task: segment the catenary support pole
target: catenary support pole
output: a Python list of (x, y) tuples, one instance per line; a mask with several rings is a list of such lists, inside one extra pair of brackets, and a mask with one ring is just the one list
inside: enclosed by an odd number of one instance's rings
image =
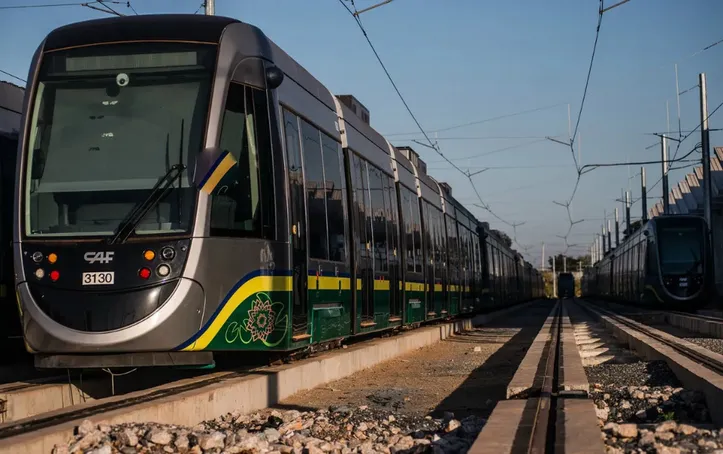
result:
[[(714, 245), (715, 243), (712, 214), (712, 182), (710, 164), (710, 143), (708, 117), (707, 94), (707, 86), (705, 73), (699, 73), (700, 102), (701, 122), (701, 130), (702, 160), (704, 187), (704, 215), (708, 229), (708, 244)], [(713, 282), (715, 283), (716, 272), (715, 253), (709, 255), (713, 272)], [(716, 289), (715, 284), (711, 288)]]
[(618, 208), (615, 208), (615, 240), (616, 248), (619, 246), (620, 242), (620, 230), (619, 225), (620, 227), (619, 217), (619, 213)]
[(626, 215), (625, 213), (626, 221), (626, 228), (629, 236), (631, 229), (631, 202), (630, 191), (626, 191), (625, 196), (625, 203)]
[(700, 97), (701, 131), (702, 158), (704, 193), (704, 216), (708, 226), (712, 226), (712, 214), (711, 210), (712, 190), (710, 167), (710, 153), (709, 132), (708, 119), (707, 96), (706, 77), (705, 73), (699, 73)]
[(662, 172), (663, 194), (663, 210), (665, 215), (670, 214), (669, 199), (668, 194), (669, 194), (668, 171), (669, 166), (668, 165), (667, 138), (664, 134), (661, 137), (661, 150)]
[(554, 255), (552, 257), (552, 296), (553, 298), (557, 298), (557, 276), (555, 272), (555, 260), (558, 256)]
[(642, 214), (642, 221), (643, 223), (648, 220), (647, 207), (647, 195), (646, 176), (645, 167), (641, 167), (641, 192)]

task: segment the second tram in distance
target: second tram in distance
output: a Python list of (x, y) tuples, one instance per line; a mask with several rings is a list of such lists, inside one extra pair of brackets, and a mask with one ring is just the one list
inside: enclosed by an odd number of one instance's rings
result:
[(582, 286), (583, 296), (601, 298), (671, 309), (694, 310), (704, 306), (708, 301), (710, 284), (712, 286), (710, 259), (710, 248), (705, 220), (701, 216), (679, 215), (666, 215), (652, 218), (638, 230), (624, 239), (619, 246), (605, 255), (600, 261), (584, 271)]

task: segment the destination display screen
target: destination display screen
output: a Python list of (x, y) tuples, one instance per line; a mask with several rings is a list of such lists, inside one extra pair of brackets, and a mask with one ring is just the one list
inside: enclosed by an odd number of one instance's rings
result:
[(200, 44), (172, 43), (127, 43), (123, 44), (99, 45), (50, 52), (44, 56), (40, 77), (79, 76), (98, 74), (110, 74), (124, 71), (137, 72), (154, 72), (167, 70), (180, 71), (204, 69), (210, 70), (215, 66), (216, 50), (214, 45)]
[(65, 72), (91, 71), (158, 68), (181, 67), (195, 66), (198, 65), (198, 54), (195, 50), (185, 52), (175, 52), (109, 55), (65, 57)]

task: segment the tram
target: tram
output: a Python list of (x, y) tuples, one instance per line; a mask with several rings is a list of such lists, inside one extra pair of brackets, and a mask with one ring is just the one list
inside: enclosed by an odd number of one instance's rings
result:
[(16, 283), (25, 341), (39, 368), (126, 367), (173, 365), (204, 367), (214, 364), (213, 352), (261, 350), (292, 351), (318, 343), (465, 315), (542, 296), (542, 279), (451, 195), (451, 187), (434, 179), (412, 149), (393, 146), (369, 125), (369, 113), (353, 97), (336, 96), (254, 26), (226, 17), (190, 15), (146, 15), (95, 20), (63, 26), (51, 32), (37, 49), (30, 69), (17, 176), (14, 235)]

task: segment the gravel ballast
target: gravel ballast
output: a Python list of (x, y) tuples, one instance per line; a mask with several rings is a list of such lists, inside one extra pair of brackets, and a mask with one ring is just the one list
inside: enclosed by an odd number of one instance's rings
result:
[(200, 424), (192, 428), (157, 424), (126, 424), (114, 426), (95, 425), (87, 419), (78, 429), (78, 434), (70, 445), (55, 446), (53, 454), (65, 454), (81, 452), (90, 454), (211, 453), (217, 454), (258, 453), (306, 453), (310, 454), (331, 453), (460, 453), (468, 450), (484, 423), (483, 419), (473, 416), (458, 420), (450, 413), (439, 419), (411, 416), (389, 411), (380, 411), (367, 407), (338, 406), (311, 412), (266, 410), (249, 415), (229, 414), (215, 420)]
[(705, 397), (701, 392), (682, 388), (678, 380), (664, 361), (641, 361), (630, 364), (604, 364), (587, 368), (588, 376), (593, 385), (591, 395), (596, 407), (596, 412), (609, 453), (637, 452), (648, 453), (712, 452), (723, 447), (723, 434), (712, 427)]
[(551, 309), (553, 304), (539, 304), (493, 321), (489, 325), (456, 335), (436, 344), (393, 359), (317, 388), (296, 394), (273, 408), (246, 415), (232, 413), (192, 428), (149, 423), (98, 426), (90, 421), (85, 421), (70, 444), (55, 446), (55, 454), (86, 452), (94, 454), (201, 453), (310, 453), (465, 453), (472, 444), (498, 401), (505, 399), (507, 386)]
[(723, 339), (715, 338), (689, 337), (683, 338), (690, 342), (705, 348), (715, 353), (723, 354)]
[[(602, 325), (582, 313), (575, 313), (578, 317), (574, 324), (599, 333), (598, 339), (605, 344), (600, 349), (620, 352), (613, 359), (585, 368), (591, 388), (590, 396), (594, 401), (599, 424), (608, 453), (704, 453), (713, 452), (723, 454), (723, 432), (712, 425), (704, 394), (698, 391), (685, 389), (665, 361), (646, 361), (635, 357), (625, 344), (620, 344), (609, 331), (602, 329)], [(631, 361), (618, 361), (623, 356), (630, 357)], [(688, 339), (696, 342), (704, 339)]]

